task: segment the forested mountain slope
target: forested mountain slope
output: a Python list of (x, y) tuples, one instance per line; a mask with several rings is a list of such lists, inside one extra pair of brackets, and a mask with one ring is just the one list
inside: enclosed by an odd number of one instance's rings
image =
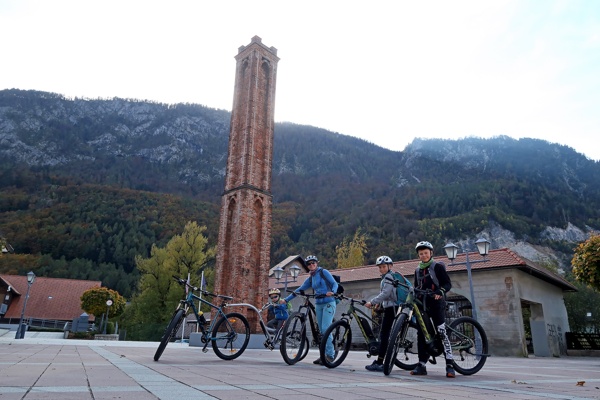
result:
[[(24, 270), (33, 262), (43, 264), (49, 275), (101, 279), (110, 287), (125, 286), (132, 288), (135, 281), (134, 254), (147, 256), (152, 242), (163, 246), (173, 234), (181, 232), (187, 219), (207, 226), (210, 242), (216, 245), (219, 200), (223, 189), (229, 130), (230, 112), (189, 104), (168, 105), (135, 100), (115, 99), (105, 100), (69, 99), (57, 94), (31, 91), (0, 90), (0, 234), (15, 248), (16, 256), (0, 258), (0, 269)], [(367, 235), (368, 262), (385, 253), (398, 260), (413, 257), (413, 243), (427, 238), (439, 249), (448, 241), (459, 242), (485, 233), (496, 247), (518, 242), (545, 249), (565, 266), (576, 241), (581, 240), (592, 229), (600, 229), (600, 165), (569, 148), (539, 140), (502, 137), (492, 139), (430, 140), (415, 139), (403, 152), (393, 152), (356, 138), (308, 126), (276, 123), (272, 191), (274, 200), (272, 260), (274, 264), (290, 254), (317, 253), (326, 266), (335, 266), (335, 246), (359, 229)]]

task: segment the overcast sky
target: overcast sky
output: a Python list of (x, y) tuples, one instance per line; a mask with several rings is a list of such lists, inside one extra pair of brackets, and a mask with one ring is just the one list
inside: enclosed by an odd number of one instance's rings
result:
[(315, 126), (364, 139), (391, 150), (402, 150), (415, 138), (450, 138), (507, 136), (537, 138), (567, 145), (594, 160), (600, 160), (600, 0), (449, 1), (257, 0), (166, 0), (162, 1), (144, 0), (0, 0), (0, 90), (12, 88), (48, 91), (72, 97), (101, 98), (119, 97), (170, 103), (188, 102), (231, 111), (233, 100), (235, 54), (257, 34), (267, 46), (277, 48), (279, 57), (275, 114), (275, 120)]

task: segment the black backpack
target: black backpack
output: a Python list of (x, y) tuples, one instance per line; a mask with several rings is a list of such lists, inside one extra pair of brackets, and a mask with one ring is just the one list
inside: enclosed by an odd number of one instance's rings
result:
[[(338, 284), (338, 286), (336, 294), (342, 294), (344, 291), (344, 287), (342, 286), (340, 282), (341, 280), (340, 276), (338, 275), (331, 274), (334, 279)], [(323, 268), (322, 267), (320, 271), (321, 277), (328, 285), (331, 291), (332, 285), (329, 285), (329, 281), (325, 278), (323, 270)]]
[[(435, 266), (441, 264), (442, 268), (446, 268), (444, 263), (440, 263), (434, 262), (429, 268), (429, 275), (436, 286), (439, 287), (439, 281), (435, 273)], [(415, 273), (416, 279), (417, 277), (417, 282), (418, 286), (421, 286), (424, 275), (422, 270), (418, 267), (417, 266)]]

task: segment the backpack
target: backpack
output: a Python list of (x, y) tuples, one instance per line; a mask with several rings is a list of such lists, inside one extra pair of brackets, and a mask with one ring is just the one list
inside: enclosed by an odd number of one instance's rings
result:
[[(392, 272), (392, 276), (394, 280), (392, 282), (396, 289), (396, 305), (400, 305), (405, 302), (408, 295), (409, 289), (412, 285), (410, 281), (406, 279), (403, 275), (398, 272)], [(408, 286), (408, 288), (401, 285), (396, 282), (398, 282)], [(386, 279), (391, 280), (388, 276)]]
[[(341, 280), (340, 276), (338, 275), (331, 274), (334, 279), (338, 284), (338, 286), (336, 294), (342, 294), (344, 291), (344, 287), (342, 286), (340, 282)], [(332, 285), (329, 285), (329, 281), (325, 278), (324, 273), (322, 267), (320, 271), (321, 277), (327, 284), (331, 291)]]
[[(439, 287), (439, 281), (435, 273), (435, 266), (437, 265), (441, 265), (444, 269), (445, 267), (446, 266), (442, 263), (438, 263), (436, 262), (430, 266), (429, 269), (429, 275), (436, 286)], [(418, 285), (420, 286), (424, 277), (423, 273), (422, 275), (422, 270), (418, 267), (417, 267), (415, 272), (415, 276), (417, 280)]]

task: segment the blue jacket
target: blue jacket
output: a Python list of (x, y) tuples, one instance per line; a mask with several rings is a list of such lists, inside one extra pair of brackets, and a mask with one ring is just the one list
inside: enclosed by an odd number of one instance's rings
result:
[[(285, 302), (289, 301), (295, 297), (297, 292), (307, 290), (312, 287), (315, 295), (324, 295), (328, 292), (336, 293), (338, 285), (334, 278), (328, 270), (318, 267), (315, 271), (314, 276), (309, 276), (298, 289), (286, 297)], [(330, 297), (316, 298), (315, 303), (318, 304), (322, 304), (335, 301), (335, 297)], [(322, 274), (320, 270), (323, 270)]]
[(281, 304), (277, 303), (279, 304), (274, 304), (270, 305), (268, 311), (272, 311), (274, 314), (276, 320), (285, 320), (289, 317), (287, 304)]

